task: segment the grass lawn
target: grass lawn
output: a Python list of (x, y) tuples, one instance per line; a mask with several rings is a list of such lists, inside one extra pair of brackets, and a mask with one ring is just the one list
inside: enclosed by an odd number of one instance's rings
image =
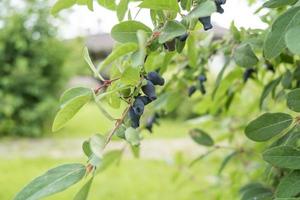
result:
[[(78, 114), (68, 123), (66, 127), (59, 131), (55, 133), (51, 133), (45, 136), (48, 137), (68, 138), (71, 137), (88, 137), (96, 133), (100, 133), (103, 134), (109, 131), (113, 126), (113, 122), (110, 121), (100, 112), (95, 104), (89, 104), (82, 108)], [(154, 126), (153, 133), (149, 136), (148, 131), (144, 131), (144, 135), (149, 139), (154, 138), (171, 138), (186, 137), (189, 129), (193, 127), (197, 127), (198, 126), (186, 122), (173, 120), (164, 119), (160, 121), (160, 126)], [(121, 115), (120, 110), (123, 109), (115, 110), (111, 109), (109, 113), (113, 113), (114, 117), (117, 117)]]
[[(140, 160), (123, 160), (119, 166), (112, 166), (101, 174), (98, 175), (92, 187), (91, 194), (88, 200), (97, 200), (101, 199), (110, 200), (156, 200), (160, 199), (165, 200), (184, 200), (209, 199), (213, 200), (222, 199), (238, 199), (237, 193), (241, 180), (240, 181), (241, 174), (232, 170), (231, 180), (228, 184), (228, 177), (222, 178), (224, 185), (219, 185), (220, 178), (213, 176), (218, 168), (218, 160), (206, 160), (205, 163), (196, 165), (192, 170), (184, 170), (180, 171), (180, 176), (175, 180), (175, 174), (179, 172), (177, 166), (162, 161)], [(12, 199), (15, 194), (27, 183), (35, 177), (45, 172), (50, 167), (69, 162), (78, 162), (75, 160), (60, 160), (44, 158), (38, 158), (34, 159), (18, 159), (10, 160), (0, 159), (0, 183), (1, 187), (0, 194), (0, 199), (7, 200)], [(71, 200), (80, 187), (84, 183), (82, 182), (68, 190), (46, 199), (49, 200)], [(192, 174), (192, 179), (186, 178)]]

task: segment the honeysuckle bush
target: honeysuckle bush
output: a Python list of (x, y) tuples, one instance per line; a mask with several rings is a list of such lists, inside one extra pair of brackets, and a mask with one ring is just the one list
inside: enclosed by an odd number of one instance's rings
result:
[(65, 83), (68, 76), (63, 67), (66, 56), (62, 54), (67, 50), (62, 42), (58, 40), (56, 33), (56, 28), (50, 22), (51, 19), (47, 13), (49, 9), (45, 3), (37, 0), (33, 0), (25, 2), (19, 7), (15, 8), (12, 2), (5, 0), (0, 1), (1, 10), (0, 17), (0, 115), (0, 136), (17, 136), (36, 137), (40, 136), (48, 130), (51, 123), (51, 119), (55, 113), (54, 111), (61, 88)]
[[(226, 0), (180, 0), (106, 1), (98, 0), (97, 3), (106, 8), (115, 12), (120, 22), (112, 28), (111, 35), (117, 44), (110, 55), (96, 67), (92, 61), (86, 48), (84, 50), (84, 57), (95, 77), (103, 83), (99, 88), (72, 88), (63, 93), (60, 102), (60, 107), (53, 124), (53, 131), (60, 130), (86, 103), (94, 101), (107, 118), (115, 122), (110, 132), (93, 135), (83, 142), (82, 149), (87, 158), (87, 163), (83, 164), (76, 163), (63, 165), (50, 170), (27, 185), (16, 195), (15, 200), (39, 199), (64, 190), (83, 179), (85, 183), (81, 190), (73, 198), (77, 200), (87, 199), (90, 188), (95, 177), (110, 165), (119, 162), (125, 147), (119, 150), (104, 151), (113, 137), (119, 138), (131, 147), (133, 154), (138, 156), (142, 138), (140, 132), (144, 129), (151, 131), (161, 118), (175, 110), (188, 101), (194, 113), (200, 116), (210, 116), (216, 127), (220, 123), (228, 124), (227, 133), (217, 140), (213, 132), (209, 133), (205, 130), (199, 129), (189, 130), (189, 134), (196, 143), (207, 148), (207, 152), (191, 162), (190, 167), (216, 151), (230, 151), (220, 166), (219, 175), (231, 160), (236, 159), (241, 163), (235, 166), (243, 168), (247, 178), (250, 168), (258, 170), (265, 169), (258, 180), (249, 179), (249, 184), (240, 186), (240, 196), (242, 200), (255, 199), (297, 199), (300, 192), (299, 182), (300, 164), (299, 136), (300, 88), (300, 67), (299, 63), (300, 43), (300, 0), (268, 0), (256, 12), (269, 27), (265, 29), (237, 29), (233, 22), (229, 31), (223, 38), (213, 39), (212, 35), (203, 32), (213, 28), (211, 21), (212, 14), (225, 12), (222, 7)], [(52, 8), (53, 15), (76, 4), (85, 5), (93, 11), (93, 0), (59, 0)], [(133, 5), (148, 11), (153, 24), (152, 28), (133, 18), (129, 7)], [(218, 54), (224, 58), (223, 67), (215, 78), (210, 62)], [(104, 103), (114, 108), (124, 109), (121, 116), (113, 116), (105, 110)], [(109, 71), (109, 79), (102, 78), (102, 71)], [(246, 99), (246, 104), (242, 102)]]

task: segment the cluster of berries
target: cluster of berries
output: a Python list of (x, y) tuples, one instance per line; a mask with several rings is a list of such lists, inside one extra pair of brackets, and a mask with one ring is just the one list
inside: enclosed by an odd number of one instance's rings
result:
[[(213, 27), (211, 23), (211, 16), (208, 16), (204, 17), (200, 17), (199, 20), (202, 24), (204, 28), (205, 31), (212, 29)], [(222, 4), (223, 6), (226, 2), (226, 0), (215, 0), (215, 3), (217, 8), (217, 12), (221, 14), (224, 13), (224, 9), (222, 8)]]
[(145, 77), (147, 81), (146, 85), (142, 86), (142, 90), (144, 94), (144, 96), (138, 95), (135, 99), (132, 105), (129, 109), (129, 110), (128, 114), (131, 121), (131, 126), (134, 128), (138, 128), (140, 125), (140, 118), (142, 115), (144, 111), (144, 107), (153, 101), (157, 99), (157, 97), (155, 87), (157, 85), (163, 86), (165, 82), (165, 81), (157, 72), (153, 71), (154, 72), (149, 72), (146, 77)]
[(188, 93), (189, 97), (191, 97), (197, 90), (198, 88), (203, 95), (207, 93), (206, 92), (205, 85), (204, 84), (207, 80), (206, 76), (201, 74), (198, 78), (199, 83), (198, 85), (194, 85), (190, 87), (189, 86)]
[[(187, 39), (189, 35), (187, 32), (180, 36), (179, 36), (176, 38), (163, 44), (165, 49), (169, 51), (174, 51), (176, 47), (176, 43), (175, 41), (176, 39), (180, 41), (181, 42), (185, 42)], [(201, 17), (198, 19), (203, 26), (205, 31), (212, 29), (213, 27), (211, 23), (211, 16), (207, 16), (205, 17)], [(223, 12), (224, 14), (224, 8), (223, 10), (222, 5), (226, 3), (226, 0), (215, 0), (215, 3), (217, 8), (217, 12), (222, 14)], [(179, 0), (178, 1), (179, 3)]]

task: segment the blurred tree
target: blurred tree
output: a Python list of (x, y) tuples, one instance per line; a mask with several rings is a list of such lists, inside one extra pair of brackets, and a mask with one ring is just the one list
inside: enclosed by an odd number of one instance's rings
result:
[(62, 88), (61, 87), (66, 78), (63, 67), (65, 54), (65, 50), (63, 45), (56, 37), (55, 29), (50, 21), (49, 12), (44, 2), (36, 0), (22, 1), (17, 7), (7, 0), (0, 3), (1, 8), (0, 21), (0, 120), (0, 136), (10, 135), (29, 136), (37, 136), (42, 135), (44, 127), (51, 118), (57, 95)]

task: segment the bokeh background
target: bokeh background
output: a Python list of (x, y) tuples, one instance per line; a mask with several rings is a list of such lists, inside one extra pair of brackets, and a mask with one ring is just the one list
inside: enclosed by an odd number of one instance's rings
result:
[[(29, 0), (0, 0), (0, 126), (0, 200), (10, 200), (25, 184), (51, 167), (68, 162), (86, 162), (80, 146), (84, 140), (95, 133), (105, 133), (112, 127), (112, 123), (105, 118), (93, 103), (85, 106), (65, 128), (55, 134), (50, 131), (53, 118), (58, 106), (58, 98), (65, 89), (76, 86), (85, 86), (95, 88), (101, 84), (93, 78), (89, 69), (82, 56), (83, 48), (87, 46), (94, 62), (98, 63), (108, 55), (114, 46), (113, 40), (109, 37), (109, 32), (112, 26), (118, 22), (115, 13), (104, 9), (95, 4), (95, 11), (91, 12), (87, 8), (78, 6), (62, 12), (57, 16), (51, 16), (49, 9), (55, 1)], [(216, 139), (220, 140), (236, 127), (230, 120), (219, 123), (210, 120), (209, 116), (194, 118), (196, 112), (186, 102), (175, 112), (171, 113), (160, 121), (160, 125), (154, 127), (154, 134), (142, 133), (145, 139), (142, 144), (140, 158), (134, 158), (128, 151), (119, 165), (113, 166), (101, 174), (96, 180), (89, 199), (126, 200), (153, 200), (160, 199), (169, 200), (214, 199), (237, 199), (237, 192), (242, 183), (246, 181), (244, 171), (239, 171), (229, 166), (221, 177), (218, 173), (223, 157), (229, 152), (216, 153), (213, 157), (205, 158), (202, 163), (189, 167), (190, 161), (206, 151), (192, 142), (187, 133), (190, 128), (200, 127), (212, 132), (217, 135)], [(222, 15), (215, 14), (214, 19), (215, 28), (211, 31), (217, 37), (222, 37), (227, 31), (232, 21), (239, 27), (263, 28), (267, 26), (252, 14), (260, 4), (255, 4), (250, 7), (244, 0), (229, 0), (225, 7), (226, 12)], [(67, 191), (46, 199), (66, 200), (71, 199), (80, 186), (80, 183)], [(213, 70), (212, 77), (216, 76), (223, 61), (221, 57), (216, 57), (212, 62)], [(241, 98), (246, 100), (234, 109), (238, 110), (247, 104), (249, 110), (257, 106), (250, 103), (255, 101), (249, 99), (246, 92)], [(142, 11), (136, 18), (151, 26), (147, 12)], [(119, 142), (114, 140), (109, 148), (120, 148)], [(109, 109), (116, 116), (120, 115), (120, 110)], [(132, 12), (136, 14), (137, 10), (133, 5)], [(247, 113), (247, 108), (239, 113)], [(201, 104), (197, 110), (201, 110)], [(256, 91), (255, 87), (250, 89)]]

